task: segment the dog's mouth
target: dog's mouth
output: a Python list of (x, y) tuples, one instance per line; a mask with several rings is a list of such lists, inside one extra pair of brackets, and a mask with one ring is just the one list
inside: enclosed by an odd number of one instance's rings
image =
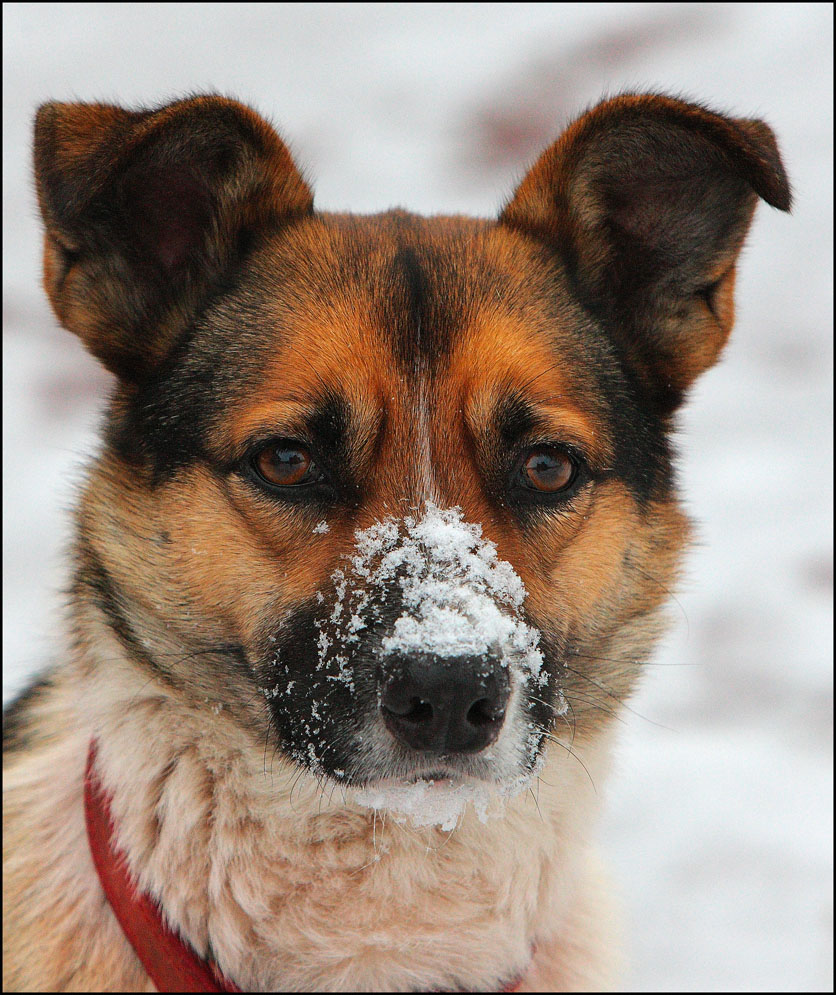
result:
[(465, 785), (481, 785), (490, 790), (503, 790), (507, 779), (512, 779), (519, 774), (522, 768), (514, 764), (512, 771), (504, 764), (498, 763), (494, 752), (490, 750), (477, 755), (407, 756), (390, 757), (381, 762), (355, 766), (341, 783), (358, 790), (377, 790), (383, 787), (406, 787), (423, 784), (458, 786)]
[(404, 784), (414, 784), (421, 781), (435, 783), (451, 783), (462, 780), (461, 775), (453, 771), (438, 768), (425, 772), (417, 773), (407, 776), (404, 780)]
[(358, 785), (358, 790), (367, 791), (385, 790), (389, 788), (405, 788), (420, 785), (453, 787), (468, 784), (483, 783), (487, 785), (490, 783), (454, 770), (440, 768), (436, 770), (415, 772), (402, 777), (387, 777), (371, 780), (362, 785)]
[(441, 776), (416, 775), (406, 779), (384, 779), (353, 792), (353, 801), (375, 813), (390, 814), (398, 822), (409, 822), (414, 828), (437, 827), (446, 832), (456, 829), (463, 819), (468, 808), (472, 807), (478, 819), (483, 822), (504, 805), (504, 797), (489, 783), (480, 779), (438, 771)]

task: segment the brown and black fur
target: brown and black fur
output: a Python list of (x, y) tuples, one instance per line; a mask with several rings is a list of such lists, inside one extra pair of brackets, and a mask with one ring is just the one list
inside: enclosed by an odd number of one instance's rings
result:
[[(45, 286), (57, 316), (115, 376), (101, 455), (91, 468), (75, 520), (71, 642), (64, 659), (8, 709), (4, 727), (4, 986), (9, 990), (148, 990), (149, 982), (108, 908), (90, 862), (82, 818), (82, 770), (92, 737), (130, 867), (184, 937), (245, 990), (494, 990), (522, 971), (522, 990), (594, 990), (617, 984), (608, 892), (587, 845), (612, 722), (655, 642), (689, 531), (677, 498), (670, 436), (676, 411), (693, 379), (715, 362), (732, 327), (735, 264), (758, 198), (787, 211), (789, 186), (769, 127), (660, 95), (626, 95), (604, 102), (579, 118), (531, 169), (497, 220), (415, 216), (399, 209), (374, 216), (321, 214), (280, 138), (255, 112), (231, 100), (200, 96), (139, 113), (103, 105), (47, 104), (36, 117), (35, 172), (45, 231)], [(356, 531), (430, 501), (477, 523), (526, 584), (526, 620), (540, 632), (548, 681), (524, 706), (545, 760), (537, 787), (484, 825), (467, 814), (453, 835), (386, 822), (351, 802), (345, 788), (410, 773), (410, 756), (392, 749), (389, 765), (363, 760), (356, 737), (375, 708), (375, 646), (393, 618), (384, 609), (357, 651), (358, 689), (330, 691), (314, 665), (316, 639), (336, 570), (352, 550)], [(273, 493), (253, 475), (253, 453), (269, 439), (302, 440), (328, 472), (310, 488)], [(516, 483), (520, 454), (543, 444), (562, 446), (577, 466), (571, 489), (557, 497), (527, 490)], [(309, 770), (306, 735), (314, 715), (329, 747)], [(554, 708), (560, 691), (570, 706), (565, 717)]]

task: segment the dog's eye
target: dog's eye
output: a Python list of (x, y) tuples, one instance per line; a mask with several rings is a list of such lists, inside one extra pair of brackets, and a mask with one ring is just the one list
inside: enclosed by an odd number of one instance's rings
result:
[(260, 449), (252, 458), (252, 464), (258, 475), (269, 484), (282, 487), (294, 487), (315, 482), (321, 477), (309, 450), (300, 444), (286, 441), (270, 442)]
[(578, 463), (568, 452), (552, 446), (540, 446), (531, 450), (523, 460), (521, 467), (521, 482), (526, 487), (547, 494), (555, 494), (568, 490), (575, 481), (578, 471)]

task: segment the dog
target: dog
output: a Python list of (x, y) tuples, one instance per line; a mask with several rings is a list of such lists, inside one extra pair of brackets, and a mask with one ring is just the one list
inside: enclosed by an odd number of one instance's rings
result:
[(104, 104), (46, 103), (37, 113), (33, 163), (45, 230), (44, 285), (56, 316), (114, 376), (100, 453), (91, 464), (75, 517), (69, 639), (56, 664), (7, 709), (4, 725), (4, 988), (22, 991), (596, 991), (618, 986), (618, 910), (590, 840), (616, 718), (660, 632), (690, 530), (677, 496), (671, 435), (677, 410), (695, 378), (715, 363), (733, 326), (735, 265), (758, 199), (786, 212), (791, 189), (770, 127), (658, 94), (623, 94), (582, 113), (530, 169), (496, 220), (416, 216), (399, 209), (372, 216), (321, 213), (282, 139), (253, 109), (213, 94), (136, 112)]

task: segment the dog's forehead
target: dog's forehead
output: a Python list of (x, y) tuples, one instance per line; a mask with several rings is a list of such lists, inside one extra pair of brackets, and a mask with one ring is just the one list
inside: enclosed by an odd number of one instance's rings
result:
[(593, 420), (600, 414), (599, 363), (589, 361), (598, 345), (583, 334), (591, 324), (577, 304), (554, 257), (531, 240), (492, 222), (463, 218), (423, 218), (397, 211), (371, 217), (324, 215), (299, 224), (263, 244), (235, 295), (235, 305), (250, 319), (245, 330), (250, 378), (241, 401), (256, 421), (261, 407), (278, 402), (301, 403), (321, 393), (324, 385), (357, 406), (409, 400), (431, 388), (434, 397), (455, 397), (455, 403), (483, 416), (510, 393), (584, 412)]

